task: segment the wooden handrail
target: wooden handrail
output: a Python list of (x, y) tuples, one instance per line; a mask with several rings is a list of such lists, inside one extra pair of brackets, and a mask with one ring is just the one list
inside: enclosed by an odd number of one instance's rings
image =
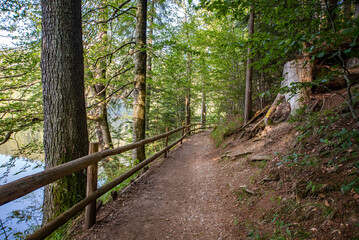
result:
[[(190, 131), (187, 131), (183, 136), (174, 142), (170, 145), (164, 148), (150, 157), (138, 164), (133, 168), (123, 174), (117, 178), (101, 187), (90, 195), (72, 207), (62, 214), (43, 226), (43, 227), (32, 234), (28, 235), (26, 239), (31, 240), (44, 239), (78, 213), (90, 203), (94, 201), (101, 196), (124, 181), (138, 171), (153, 161), (166, 152), (185, 138)], [(183, 128), (179, 128), (180, 131)]]
[[(151, 162), (158, 158), (184, 139), (191, 132), (202, 128), (190, 130), (191, 125), (183, 126), (169, 132), (167, 128), (165, 133), (124, 146), (114, 149), (107, 150), (86, 156), (44, 171), (40, 173), (31, 175), (5, 185), (0, 186), (0, 205), (20, 197), (47, 184), (55, 181), (63, 177), (85, 168), (91, 165), (95, 165), (103, 158), (124, 152), (155, 141), (162, 138), (166, 138), (166, 147), (161, 150), (137, 165), (114, 180), (97, 189), (93, 187), (93, 192), (89, 192), (87, 197), (76, 204), (56, 218), (46, 224), (40, 229), (27, 237), (26, 239), (44, 239), (57, 229), (60, 227), (90, 204), (95, 203), (96, 199), (112, 189), (121, 183)], [(190, 128), (189, 130), (181, 134), (182, 136), (177, 140), (168, 146), (167, 147), (168, 136), (181, 130)], [(89, 228), (94, 223), (90, 223)]]
[(173, 134), (189, 126), (183, 126), (168, 132), (146, 139), (133, 143), (118, 148), (106, 150), (82, 157), (66, 163), (60, 165), (36, 174), (30, 175), (17, 180), (7, 184), (0, 186), (0, 206), (6, 203), (21, 197), (37, 189), (62, 178), (69, 175), (73, 173), (81, 170), (92, 164), (99, 162), (103, 158), (113, 155), (119, 154), (127, 151), (144, 145)]

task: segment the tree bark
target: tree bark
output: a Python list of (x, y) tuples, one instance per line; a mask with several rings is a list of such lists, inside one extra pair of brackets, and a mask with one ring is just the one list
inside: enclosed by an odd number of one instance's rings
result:
[[(104, 150), (106, 149), (113, 148), (112, 138), (111, 136), (108, 119), (107, 101), (103, 101), (106, 99), (106, 90), (103, 84), (106, 78), (106, 61), (103, 57), (102, 59), (98, 60), (95, 71), (95, 78), (97, 83), (94, 85), (95, 95), (97, 95), (97, 100), (102, 102), (97, 106), (97, 112), (99, 117), (99, 121), (97, 122), (99, 130), (97, 132), (100, 145), (100, 150)], [(100, 52), (105, 52), (107, 41), (106, 42), (107, 36), (107, 32), (108, 30), (107, 23), (99, 24), (99, 41), (98, 41)], [(101, 10), (101, 13), (105, 15), (105, 17), (101, 17), (104, 19), (99, 19), (100, 21), (106, 19), (107, 15), (104, 10)]]
[[(101, 131), (101, 135), (102, 139), (100, 141), (100, 135), (99, 137), (99, 141), (101, 144), (101, 150), (110, 149), (108, 148), (113, 148), (112, 138), (111, 135), (108, 120), (107, 102), (103, 100), (98, 106), (99, 121), (98, 122)], [(101, 101), (106, 98), (106, 92), (105, 87), (102, 82), (97, 84), (95, 84), (96, 94), (100, 93), (98, 97), (100, 102)], [(102, 74), (104, 75), (105, 74), (105, 70), (103, 70)]]
[[(206, 123), (206, 117), (207, 113), (206, 108), (206, 93), (203, 88), (202, 86), (202, 99), (201, 114), (201, 127), (205, 127)], [(203, 85), (203, 82), (202, 83)]]
[[(44, 118), (44, 136), (45, 170), (83, 156), (88, 154), (88, 138), (84, 92), (84, 70), (82, 37), (81, 0), (55, 0), (51, 1), (41, 0), (42, 14), (42, 43), (41, 66), (43, 90)], [(47, 222), (85, 197), (86, 189), (86, 178), (85, 171), (81, 171), (45, 187), (43, 211), (43, 223)]]
[[(245, 98), (244, 119), (244, 124), (245, 124), (249, 121), (252, 114), (252, 67), (250, 66), (252, 63), (252, 59), (250, 55), (251, 53), (251, 48), (249, 45), (248, 50), (247, 64), (246, 75), (246, 81)], [(254, 8), (252, 5), (250, 10), (249, 25), (249, 34), (248, 38), (251, 38), (251, 36), (254, 32)]]
[[(192, 65), (191, 67), (192, 62), (192, 58), (191, 54), (187, 50), (186, 55), (186, 74), (185, 93), (185, 124), (190, 126), (191, 122), (191, 77)], [(185, 14), (184, 16), (184, 20), (187, 25), (188, 22), (188, 14), (186, 6), (186, 5), (183, 1), (182, 6)], [(187, 44), (190, 40), (189, 35), (189, 31), (187, 27), (185, 34), (187, 39)], [(189, 130), (188, 128), (187, 131)]]
[[(136, 142), (140, 140), (145, 139), (145, 108), (146, 86), (146, 42), (147, 8), (147, 0), (138, 0), (136, 15), (137, 20), (136, 23), (136, 39), (137, 51), (134, 56), (135, 70), (135, 75), (133, 97), (134, 98), (133, 105), (133, 142)], [(133, 160), (136, 161), (136, 160), (141, 161), (145, 160), (145, 146), (143, 146), (138, 148), (133, 151)]]
[(152, 77), (152, 61), (153, 47), (152, 49), (153, 43), (153, 31), (154, 25), (155, 5), (155, 0), (151, 0), (150, 11), (150, 15), (149, 20), (150, 24), (149, 28), (148, 45), (149, 53), (147, 57), (147, 69), (146, 90), (146, 100), (145, 104), (146, 112), (146, 116), (145, 120), (146, 130), (150, 129), (149, 128), (149, 115), (151, 104), (151, 93), (152, 89), (151, 85)]
[(185, 121), (186, 125), (190, 125), (191, 123), (191, 87), (190, 89), (191, 81), (191, 61), (192, 59), (190, 54), (188, 52), (187, 55), (187, 61), (186, 65), (187, 75), (187, 82), (185, 100)]
[(344, 19), (347, 21), (351, 20), (352, 11), (351, 8), (351, 0), (343, 0), (343, 9)]

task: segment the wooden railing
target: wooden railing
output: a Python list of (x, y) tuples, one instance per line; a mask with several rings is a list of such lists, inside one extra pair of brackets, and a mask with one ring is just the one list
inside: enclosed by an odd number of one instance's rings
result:
[[(28, 176), (4, 185), (0, 186), (0, 206), (6, 203), (19, 198), (39, 188), (56, 181), (64, 177), (81, 170), (87, 168), (88, 173), (87, 186), (87, 196), (62, 214), (46, 224), (40, 229), (30, 235), (25, 239), (44, 239), (61, 226), (81, 211), (87, 206), (85, 217), (85, 229), (89, 228), (95, 223), (96, 215), (96, 199), (112, 189), (124, 181), (151, 162), (161, 156), (184, 139), (188, 133), (199, 129), (190, 130), (191, 125), (180, 127), (171, 131), (166, 130), (166, 133), (159, 135), (117, 148), (96, 152), (96, 145), (91, 145), (89, 155), (82, 157), (39, 173)], [(106, 157), (122, 153), (156, 141), (165, 137), (165, 148), (138, 164), (136, 166), (110, 182), (97, 189), (97, 165), (100, 160)], [(182, 130), (181, 137), (168, 146), (168, 136), (180, 131)]]

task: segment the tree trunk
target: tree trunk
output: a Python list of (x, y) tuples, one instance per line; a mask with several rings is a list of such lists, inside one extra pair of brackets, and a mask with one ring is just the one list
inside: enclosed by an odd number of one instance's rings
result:
[(191, 123), (191, 87), (190, 89), (191, 81), (191, 61), (192, 59), (190, 54), (188, 52), (187, 55), (187, 61), (186, 65), (187, 75), (187, 82), (185, 100), (185, 121), (186, 125), (192, 124)]
[[(244, 120), (244, 124), (246, 124), (250, 119), (252, 112), (252, 68), (250, 65), (252, 64), (252, 60), (250, 55), (251, 53), (251, 48), (249, 45), (248, 50), (247, 64), (246, 75), (246, 80), (245, 99)], [(252, 5), (250, 10), (249, 25), (249, 36), (247, 37), (251, 38), (251, 36), (254, 32), (254, 8)]]
[(343, 0), (343, 9), (344, 19), (347, 21), (351, 20), (352, 11), (351, 8), (351, 0)]
[[(202, 99), (201, 114), (201, 127), (205, 127), (206, 123), (206, 113), (207, 115), (206, 106), (206, 93), (203, 88), (203, 86), (202, 87)], [(203, 84), (203, 82), (201, 83)]]
[[(133, 142), (136, 142), (140, 140), (145, 139), (145, 107), (146, 85), (146, 42), (147, 8), (147, 0), (138, 0), (136, 15), (137, 20), (136, 23), (136, 39), (137, 51), (134, 56), (135, 70), (135, 75), (133, 97), (134, 98), (133, 105)], [(133, 150), (133, 160), (136, 161), (136, 160), (141, 161), (145, 160), (145, 146), (143, 146)]]
[[(100, 127), (101, 131), (102, 140), (101, 145), (101, 150), (112, 148), (113, 148), (112, 138), (111, 135), (108, 120), (107, 107), (107, 103), (108, 102), (104, 101), (99, 104), (98, 109), (99, 119), (98, 123)], [(99, 84), (95, 84), (96, 93), (99, 94), (99, 101), (101, 101), (106, 98), (106, 93), (105, 86), (101, 83), (97, 83)], [(103, 70), (101, 74), (105, 74), (105, 70)]]
[[(81, 0), (59, 0), (49, 1), (41, 0), (42, 14), (42, 51), (41, 62), (43, 90), (44, 116), (44, 136), (45, 170), (88, 154), (88, 139), (84, 93), (84, 73), (83, 54), (82, 35)], [(43, 211), (43, 223), (47, 222), (83, 198), (86, 192), (86, 178), (85, 171), (81, 171), (45, 187)]]
[(321, 0), (323, 1), (328, 15), (327, 19), (327, 23), (326, 30), (332, 29), (333, 27), (334, 22), (337, 17), (336, 9), (338, 5), (337, 4), (337, 0)]
[(154, 0), (151, 1), (149, 22), (150, 22), (149, 30), (148, 45), (149, 53), (147, 57), (147, 74), (146, 87), (146, 98), (147, 98), (145, 103), (146, 113), (145, 123), (146, 129), (147, 131), (149, 128), (149, 116), (151, 100), (151, 93), (152, 87), (151, 89), (152, 75), (152, 67), (153, 41), (154, 16), (155, 12)]
[[(265, 92), (264, 91), (264, 73), (262, 69), (261, 71), (260, 79), (259, 81), (258, 88), (258, 92), (261, 93)], [(260, 109), (263, 109), (264, 105), (264, 95), (262, 95), (260, 93), (259, 98), (260, 104)]]
[[(98, 133), (98, 137), (100, 145), (100, 150), (108, 149), (113, 147), (112, 139), (109, 126), (108, 119), (107, 102), (105, 101), (106, 97), (106, 92), (105, 87), (103, 84), (106, 78), (106, 60), (103, 58), (98, 61), (96, 66), (95, 73), (95, 78), (97, 83), (94, 85), (95, 93), (97, 96), (98, 101), (102, 101), (98, 106), (97, 110), (99, 119), (98, 124), (99, 129)], [(108, 30), (107, 23), (99, 24), (99, 43), (101, 51), (103, 53), (106, 47), (107, 32)], [(100, 10), (102, 14), (105, 14), (104, 10)], [(103, 21), (106, 17), (103, 19), (98, 19)]]

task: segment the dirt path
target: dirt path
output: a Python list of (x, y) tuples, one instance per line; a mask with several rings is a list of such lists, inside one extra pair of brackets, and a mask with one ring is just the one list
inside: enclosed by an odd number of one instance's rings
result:
[(81, 235), (78, 239), (147, 239), (153, 240), (158, 239), (239, 239), (233, 221), (235, 214), (233, 195), (229, 191), (228, 184), (216, 160), (217, 155), (215, 151), (208, 131), (190, 136), (180, 147), (170, 153), (168, 158), (158, 167), (154, 167), (132, 187), (120, 199), (105, 206), (98, 215), (98, 222), (93, 228)]

